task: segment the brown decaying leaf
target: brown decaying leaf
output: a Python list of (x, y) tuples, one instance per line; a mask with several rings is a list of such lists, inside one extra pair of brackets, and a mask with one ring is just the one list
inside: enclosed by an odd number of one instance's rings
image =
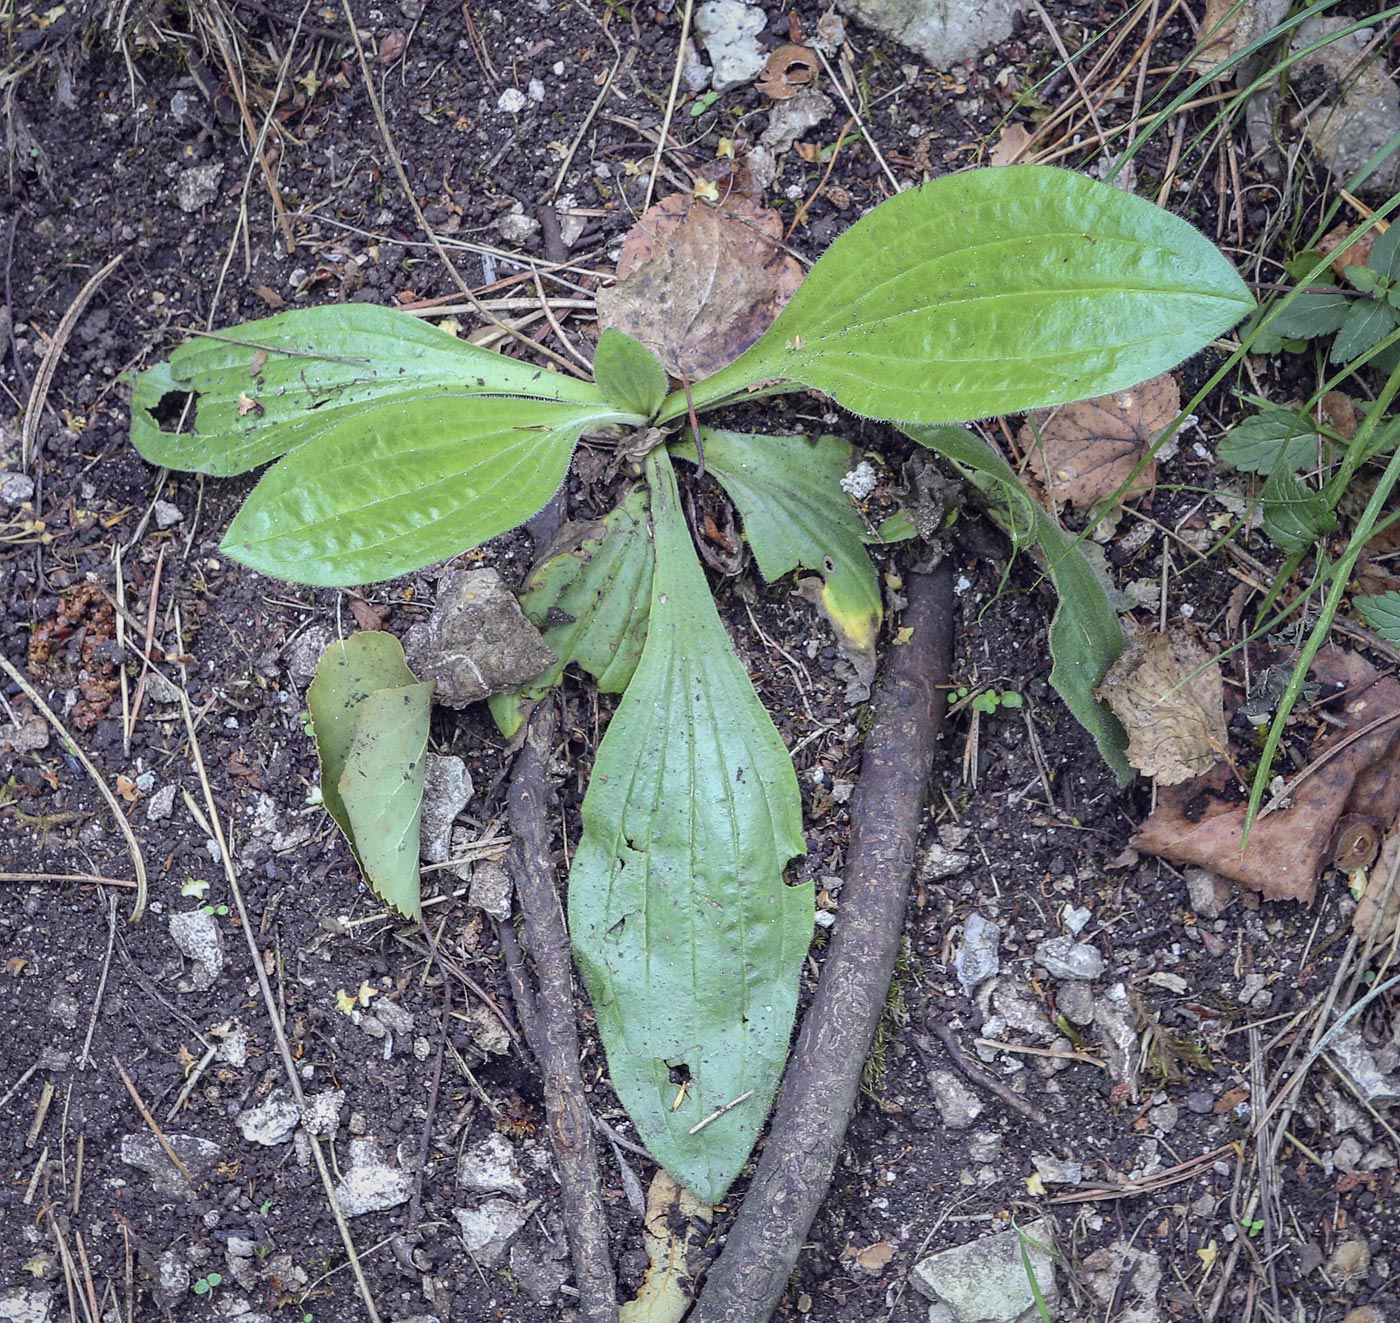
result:
[[(1174, 376), (1164, 374), (1131, 389), (1032, 415), (1023, 426), (1018, 438), (1030, 469), (1043, 485), (1053, 506), (1066, 502), (1080, 509), (1090, 508), (1117, 490), (1130, 476), (1150, 446), (1179, 413), (1180, 395)], [(1139, 497), (1155, 486), (1156, 461), (1149, 461), (1127, 492), (1127, 498)]]
[(1206, 772), (1222, 759), (1228, 739), (1223, 708), (1223, 683), (1218, 663), (1191, 635), (1147, 633), (1134, 639), (1106, 676), (1097, 693), (1111, 708), (1128, 734), (1127, 761), (1162, 786), (1178, 784)]
[(599, 325), (623, 331), (653, 349), (672, 377), (698, 381), (732, 361), (757, 340), (800, 285), (803, 268), (780, 247), (782, 224), (777, 214), (742, 196), (731, 196), (717, 206), (678, 193), (650, 208), (629, 232), (618, 261), (618, 282), (597, 292)]
[[(1400, 721), (1387, 721), (1359, 739), (1354, 732), (1392, 714), (1400, 714), (1400, 682), (1379, 673), (1359, 655), (1330, 647), (1320, 651), (1311, 675), (1328, 689), (1346, 688), (1341, 714), (1346, 728), (1334, 730), (1310, 750), (1314, 769), (1289, 794), (1289, 805), (1255, 821), (1245, 851), (1240, 848), (1246, 811), (1241, 792), (1224, 768), (1216, 768), (1204, 778), (1160, 790), (1156, 809), (1131, 842), (1133, 848), (1234, 879), (1269, 898), (1312, 902), (1321, 870), (1333, 864), (1338, 844), (1346, 844), (1346, 825), (1367, 821), (1383, 832), (1393, 825), (1400, 807)], [(1381, 873), (1387, 856), (1384, 851), (1375, 872)]]
[[(1205, 11), (1200, 23), (1199, 34), (1205, 44), (1190, 63), (1191, 71), (1199, 73), (1210, 73), (1225, 61), (1281, 22), (1287, 11), (1287, 0), (1206, 0)], [(1232, 66), (1232, 78), (1238, 71), (1238, 66)]]
[(1366, 887), (1353, 918), (1353, 931), (1362, 942), (1389, 943), (1400, 929), (1400, 862), (1400, 830), (1393, 829), (1386, 837), (1376, 866), (1369, 873)]
[(988, 159), (991, 166), (1001, 166), (1016, 163), (1022, 160), (1032, 135), (1023, 126), (1009, 121), (1002, 129), (997, 144), (992, 150)]
[(1378, 224), (1356, 238), (1351, 237), (1359, 227), (1344, 224), (1333, 228), (1318, 242), (1318, 250), (1325, 255), (1330, 255), (1332, 269), (1338, 278), (1344, 278), (1347, 267), (1353, 265), (1364, 266), (1369, 262), (1370, 254), (1376, 240), (1384, 231)]
[(819, 63), (818, 58), (812, 50), (796, 44), (785, 44), (773, 50), (756, 84), (760, 91), (773, 100), (782, 100), (792, 97), (804, 86), (814, 81)]

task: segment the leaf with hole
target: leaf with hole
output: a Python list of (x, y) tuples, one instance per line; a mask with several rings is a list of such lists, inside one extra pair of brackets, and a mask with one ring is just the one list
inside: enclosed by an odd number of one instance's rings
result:
[(401, 644), (391, 633), (365, 630), (331, 645), (323, 654), (307, 696), (321, 768), (323, 803), (348, 840), (368, 884), (383, 900), (408, 918), (419, 918), (419, 831), (432, 691), (432, 684), (418, 682), (407, 666)]
[(595, 404), (486, 397), (472, 393), (443, 391), (366, 407), (346, 414), (269, 469), (244, 505), (220, 544), (226, 553), (250, 567), (295, 582), (335, 587), (377, 582), (450, 557), (517, 526), (541, 508), (562, 484), (581, 432), (614, 423), (633, 424), (638, 418)]
[[(279, 314), (215, 335), (197, 335), (178, 348), (168, 360), (136, 377), (131, 406), (133, 443), (148, 461), (181, 470), (227, 477), (267, 463), (363, 408), (391, 400), (410, 401), (422, 391), (445, 390), (597, 404), (600, 398), (594, 385), (470, 345), (416, 317), (367, 304), (342, 304)], [(177, 422), (187, 399), (193, 407), (192, 431), (166, 431), (165, 422)]]
[(717, 1203), (738, 1174), (761, 1130), (781, 1073), (796, 1012), (797, 979), (814, 927), (813, 887), (785, 885), (782, 870), (804, 847), (800, 798), (791, 759), (730, 644), (689, 536), (668, 456), (659, 448), (646, 458), (657, 546), (649, 631), (642, 659), (600, 746), (583, 808), (584, 829), (569, 879), (569, 916), (576, 957), (592, 997), (614, 1087), (651, 1153), (706, 1203)]
[[(875, 570), (865, 546), (866, 528), (840, 483), (853, 464), (854, 449), (839, 437), (824, 435), (811, 442), (804, 435), (764, 436), (701, 428), (706, 470), (722, 485), (740, 511), (746, 536), (764, 579), (771, 583), (800, 567), (817, 572), (822, 577), (802, 588), (831, 622), (842, 645), (867, 683), (874, 676), (876, 642), (882, 615), (882, 602)], [(697, 458), (693, 441), (672, 446), (673, 454), (694, 464)]]
[[(740, 396), (754, 383), (783, 379), (823, 391), (854, 413), (905, 423), (942, 423), (1055, 405), (1124, 389), (1165, 371), (1232, 326), (1255, 305), (1244, 283), (1214, 245), (1186, 222), (1120, 189), (1050, 166), (1009, 166), (948, 176), (889, 198), (832, 242), (769, 330), (746, 354), (692, 391), (697, 407)], [(660, 417), (681, 416), (686, 402), (673, 394)]]
[(501, 733), (512, 737), (528, 715), (531, 706), (558, 684), (568, 663), (575, 663), (594, 677), (602, 693), (619, 693), (626, 689), (639, 661), (646, 638), (654, 560), (646, 489), (638, 485), (601, 521), (579, 521), (563, 525), (527, 579), (519, 604), (559, 660), (540, 675), (513, 692), (493, 695), (487, 701)]

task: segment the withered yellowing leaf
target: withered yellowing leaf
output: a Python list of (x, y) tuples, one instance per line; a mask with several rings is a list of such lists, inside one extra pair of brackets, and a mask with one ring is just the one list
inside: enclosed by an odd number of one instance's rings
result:
[[(1053, 505), (1067, 503), (1079, 509), (1088, 509), (1116, 491), (1130, 476), (1151, 445), (1174, 420), (1180, 409), (1179, 389), (1172, 374), (1164, 374), (1128, 390), (1034, 414), (1024, 424), (1018, 438), (1031, 471), (1041, 481)], [(1150, 491), (1156, 480), (1155, 461), (1149, 461), (1126, 494), (1130, 499)]]
[(1223, 682), (1217, 661), (1195, 639), (1186, 634), (1166, 635), (1148, 632), (1132, 640), (1097, 691), (1123, 725), (1128, 737), (1127, 759), (1132, 766), (1164, 785), (1174, 785), (1206, 772), (1225, 755), (1227, 735), (1223, 701)]

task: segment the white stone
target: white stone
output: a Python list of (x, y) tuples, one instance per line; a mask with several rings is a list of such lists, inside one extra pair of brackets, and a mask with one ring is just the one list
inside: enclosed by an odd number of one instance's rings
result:
[(494, 1268), (504, 1260), (512, 1242), (528, 1221), (530, 1207), (508, 1199), (496, 1197), (487, 1199), (472, 1209), (453, 1209), (453, 1214), (459, 1225), (465, 1246), (479, 1266), (487, 1269)]
[(737, 0), (707, 0), (694, 11), (693, 26), (712, 64), (711, 85), (716, 92), (723, 92), (753, 81), (763, 69), (766, 62), (766, 54), (758, 39), (766, 25), (766, 15), (762, 10)]
[(335, 1189), (335, 1197), (344, 1215), (350, 1217), (392, 1208), (407, 1202), (414, 1182), (408, 1173), (386, 1162), (377, 1143), (367, 1139), (356, 1139), (349, 1144), (349, 1169)]
[(238, 1128), (247, 1141), (264, 1146), (272, 1147), (289, 1141), (300, 1121), (300, 1110), (295, 1102), (279, 1093), (275, 1093), (257, 1106), (241, 1113), (237, 1119)]
[(925, 1297), (946, 1307), (945, 1317), (955, 1323), (1027, 1323), (1037, 1317), (1035, 1296), (1022, 1256), (1023, 1242), (1037, 1286), (1053, 1318), (1059, 1295), (1050, 1247), (1052, 1234), (1047, 1223), (1038, 1220), (1016, 1231), (1001, 1232), (932, 1255), (917, 1263), (910, 1274), (911, 1285)]
[(526, 94), (515, 88), (507, 88), (501, 92), (497, 104), (497, 108), (501, 113), (517, 114), (525, 108), (528, 102)]
[(522, 1201), (528, 1193), (518, 1171), (515, 1149), (500, 1133), (494, 1132), (463, 1152), (458, 1164), (457, 1183), (460, 1188), (472, 1192), (484, 1194), (503, 1194)]

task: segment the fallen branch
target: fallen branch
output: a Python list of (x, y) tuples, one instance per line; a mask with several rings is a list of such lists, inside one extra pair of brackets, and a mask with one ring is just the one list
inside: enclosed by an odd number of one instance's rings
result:
[(885, 1005), (897, 955), (937, 731), (945, 708), (954, 615), (951, 568), (945, 562), (930, 574), (912, 573), (908, 582), (909, 604), (900, 623), (910, 631), (905, 644), (891, 648), (874, 702), (875, 715), (851, 809), (852, 828), (839, 919), (815, 995), (805, 1015), (764, 1151), (721, 1255), (709, 1271), (691, 1323), (764, 1323), (779, 1303), (812, 1221), (828, 1191), (856, 1099), (861, 1073)]
[(579, 1293), (578, 1316), (587, 1323), (616, 1323), (618, 1312), (591, 1118), (579, 1065), (580, 1047), (574, 1012), (576, 1001), (568, 936), (556, 886), (556, 872), (546, 814), (547, 792), (546, 772), (555, 730), (554, 704), (544, 701), (533, 712), (509, 782), (508, 811), (514, 844), (509, 859), (525, 921), (523, 942), (534, 965), (538, 988), (534, 1016), (520, 1015), (531, 1048), (541, 1066), (550, 1135), (559, 1170), (564, 1219)]

